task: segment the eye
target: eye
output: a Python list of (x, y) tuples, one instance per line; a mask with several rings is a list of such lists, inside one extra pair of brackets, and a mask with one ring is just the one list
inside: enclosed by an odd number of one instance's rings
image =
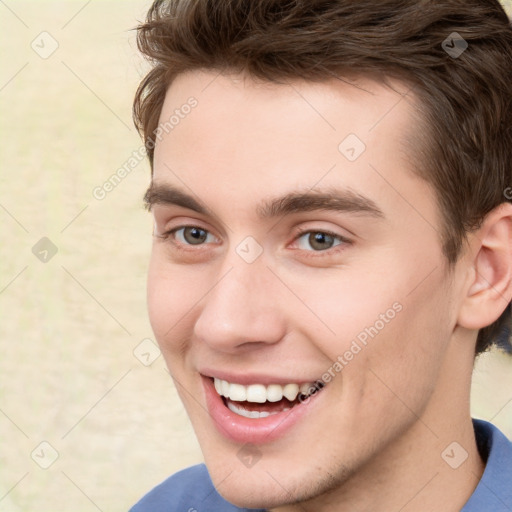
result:
[[(340, 245), (350, 243), (350, 241), (344, 237), (335, 233), (328, 231), (316, 230), (300, 231), (297, 239), (299, 243), (299, 248), (311, 252), (324, 252)], [(313, 248), (313, 251), (308, 250), (307, 245)], [(338, 239), (338, 243), (334, 242)]]
[[(175, 228), (163, 234), (162, 237), (168, 238), (173, 234), (175, 239), (177, 239), (179, 243), (186, 245), (200, 245), (207, 240), (212, 241), (211, 238), (216, 239), (213, 235), (207, 231), (197, 226), (183, 226), (181, 227)], [(211, 237), (210, 239), (207, 237)]]
[[(299, 249), (312, 253), (326, 252), (340, 245), (346, 245), (352, 243), (348, 239), (334, 232), (323, 230), (313, 230), (300, 230), (295, 239)], [(155, 235), (165, 240), (170, 239), (176, 246), (179, 250), (183, 246), (187, 247), (204, 245), (205, 242), (214, 242), (217, 238), (208, 231), (197, 226), (189, 225), (174, 228), (160, 235)], [(313, 250), (308, 249), (308, 244)], [(174, 243), (175, 239), (178, 243)]]

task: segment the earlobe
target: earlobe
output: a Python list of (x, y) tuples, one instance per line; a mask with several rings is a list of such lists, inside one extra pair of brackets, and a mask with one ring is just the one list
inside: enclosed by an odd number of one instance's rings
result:
[(486, 327), (499, 318), (511, 300), (512, 296), (512, 203), (503, 203), (490, 212), (484, 220), (481, 226), (474, 234), (470, 235), (473, 241), (472, 246), (472, 259), (470, 273), (466, 286), (467, 290), (459, 313), (458, 324), (469, 329), (480, 329)]

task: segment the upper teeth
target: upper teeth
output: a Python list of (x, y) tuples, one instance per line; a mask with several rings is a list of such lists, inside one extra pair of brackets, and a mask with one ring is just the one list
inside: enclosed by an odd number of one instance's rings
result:
[(254, 384), (247, 386), (235, 383), (230, 383), (224, 380), (214, 378), (214, 382), (215, 388), (218, 394), (234, 401), (245, 401), (263, 403), (267, 401), (272, 402), (279, 402), (284, 396), (290, 401), (294, 401), (299, 393), (306, 395), (310, 394), (315, 387), (315, 383), (307, 383), (300, 385), (293, 383), (282, 386), (278, 384), (273, 384), (266, 386), (262, 384)]

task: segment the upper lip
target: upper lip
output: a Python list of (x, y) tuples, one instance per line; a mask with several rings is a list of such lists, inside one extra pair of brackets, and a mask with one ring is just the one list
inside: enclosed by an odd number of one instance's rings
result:
[(298, 379), (294, 377), (273, 376), (261, 373), (252, 373), (246, 372), (242, 374), (236, 374), (231, 372), (220, 370), (216, 370), (203, 369), (198, 371), (203, 377), (215, 378), (232, 383), (242, 384), (247, 386), (253, 384), (262, 384), (267, 386), (273, 384), (285, 385), (290, 383), (301, 384), (315, 382), (321, 380), (320, 378), (306, 379), (302, 378)]

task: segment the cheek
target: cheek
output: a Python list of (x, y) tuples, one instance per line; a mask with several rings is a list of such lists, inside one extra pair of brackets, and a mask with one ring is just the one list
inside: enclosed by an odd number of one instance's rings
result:
[(347, 377), (362, 384), (360, 391), (367, 395), (375, 408), (383, 413), (393, 411), (396, 417), (413, 418), (411, 411), (420, 416), (437, 385), (445, 354), (450, 339), (451, 329), (448, 293), (443, 293), (443, 282), (434, 280), (419, 293), (400, 297), (400, 303), (403, 308), (385, 327), (369, 340), (364, 352), (365, 359), (354, 360), (354, 365), (347, 369)]
[[(423, 264), (420, 269), (416, 259), (402, 260), (398, 256), (392, 260), (380, 260), (379, 270), (363, 272), (348, 269), (327, 279), (315, 280), (315, 287), (310, 280), (306, 283), (298, 279), (291, 286), (315, 315), (309, 314), (299, 316), (305, 339), (310, 339), (332, 364), (325, 371), (335, 375), (342, 374), (342, 379), (333, 379), (344, 383), (341, 389), (349, 401), (359, 402), (362, 396), (370, 396), (372, 404), (381, 400), (400, 403), (392, 391), (398, 393), (405, 401), (410, 400), (418, 404), (431, 393), (435, 385), (451, 333), (451, 308), (448, 288), (440, 268), (429, 275), (435, 265)], [(417, 286), (423, 276), (430, 276)]]
[(177, 265), (170, 265), (158, 251), (154, 251), (151, 257), (148, 273), (147, 286), (147, 299), (149, 319), (156, 338), (163, 351), (178, 348), (180, 335), (187, 324), (194, 304), (200, 300), (200, 291), (187, 271)]
[(399, 320), (403, 307), (401, 303), (403, 299), (400, 287), (396, 282), (383, 282), (370, 272), (353, 271), (347, 270), (329, 276), (325, 275), (313, 280), (306, 279), (302, 276), (295, 276), (295, 282), (289, 280), (290, 286), (302, 300), (300, 314), (295, 313), (295, 323), (300, 322), (306, 338), (313, 341), (330, 360), (335, 361), (347, 351), (353, 351), (347, 355), (349, 359), (360, 358), (364, 350), (375, 340), (384, 336), (391, 326)]

